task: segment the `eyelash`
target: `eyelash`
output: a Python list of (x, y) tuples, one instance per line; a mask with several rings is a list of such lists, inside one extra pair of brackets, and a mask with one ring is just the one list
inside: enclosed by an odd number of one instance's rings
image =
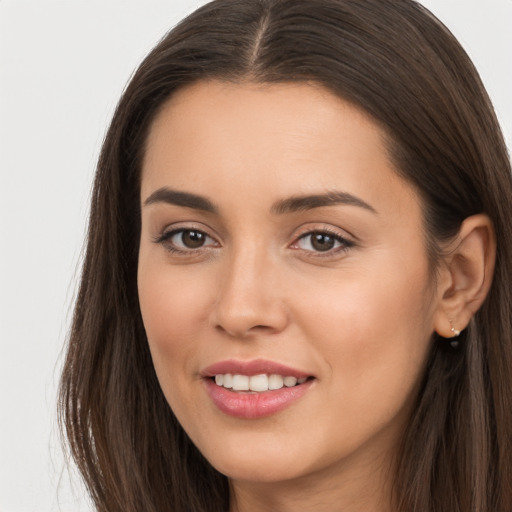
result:
[[(320, 229), (310, 230), (300, 235), (292, 245), (291, 247), (297, 250), (302, 250), (309, 253), (313, 253), (317, 257), (327, 257), (346, 252), (356, 244), (354, 242), (342, 236), (334, 230), (324, 228)], [(334, 240), (334, 242), (339, 244), (339, 246), (323, 251), (319, 251), (304, 249), (297, 246), (301, 240), (306, 240), (309, 236), (310, 240), (309, 245), (312, 245), (312, 239), (313, 235), (329, 237)]]
[(215, 240), (204, 231), (199, 229), (189, 228), (179, 228), (163, 233), (154, 240), (155, 243), (163, 245), (166, 250), (172, 253), (187, 255), (198, 252), (205, 249), (205, 247), (201, 246), (195, 249), (194, 248), (182, 249), (175, 246), (171, 241), (173, 237), (181, 233), (183, 237), (183, 233), (196, 233), (203, 236), (208, 239)]
[[(300, 250), (307, 253), (314, 254), (314, 257), (328, 257), (340, 253), (346, 252), (356, 244), (354, 242), (342, 236), (333, 230), (323, 228), (307, 231), (297, 237), (290, 247), (295, 250)], [(203, 230), (191, 228), (179, 228), (161, 234), (154, 239), (155, 243), (163, 245), (168, 252), (181, 255), (189, 255), (208, 250), (208, 246), (202, 245), (196, 248), (181, 249), (171, 242), (172, 238), (178, 234), (191, 233), (195, 233), (214, 241), (214, 239)], [(313, 236), (313, 235), (330, 237), (334, 242), (339, 244), (339, 246), (323, 251), (318, 251), (306, 249), (299, 247), (299, 242)], [(310, 247), (312, 245), (310, 238)]]

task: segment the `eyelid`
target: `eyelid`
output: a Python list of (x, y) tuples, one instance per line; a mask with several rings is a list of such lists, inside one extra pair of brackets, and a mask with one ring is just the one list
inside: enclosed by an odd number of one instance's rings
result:
[(158, 234), (153, 237), (156, 239), (168, 235), (172, 232), (181, 231), (185, 231), (189, 230), (192, 231), (196, 230), (204, 233), (212, 238), (217, 240), (219, 237), (215, 234), (212, 233), (212, 229), (205, 225), (199, 222), (191, 221), (181, 221), (167, 224), (162, 228), (158, 230)]
[[(328, 256), (332, 256), (337, 253), (345, 251), (356, 245), (357, 237), (340, 228), (323, 223), (319, 224), (308, 223), (299, 227), (293, 237), (293, 241), (289, 246), (290, 248), (315, 255), (315, 257)], [(166, 225), (156, 236), (152, 237), (153, 243), (162, 244), (168, 251), (184, 254), (198, 253), (222, 245), (217, 235), (212, 233), (208, 227), (200, 223), (192, 222), (178, 222), (174, 224)], [(341, 245), (325, 251), (317, 251), (303, 248), (298, 246), (300, 240), (314, 234), (325, 234), (331, 236)], [(196, 248), (183, 248), (171, 242), (171, 238), (177, 234), (185, 231), (196, 231), (201, 233), (214, 242), (203, 245)]]
[[(181, 222), (173, 224), (167, 225), (156, 235), (151, 239), (154, 243), (163, 245), (166, 249), (172, 252), (184, 254), (198, 253), (198, 252), (210, 249), (212, 247), (220, 246), (219, 237), (211, 233), (211, 230), (207, 227), (201, 224), (194, 222)], [(171, 243), (171, 238), (181, 232), (185, 232), (188, 231), (194, 231), (199, 232), (215, 242), (215, 245), (211, 243), (194, 249), (192, 248), (182, 248)]]
[[(342, 230), (331, 225), (313, 225), (309, 224), (301, 227), (299, 232), (294, 236), (294, 240), (290, 246), (293, 249), (301, 251), (315, 257), (332, 257), (337, 254), (345, 252), (356, 245), (357, 238), (343, 230)], [(300, 240), (312, 235), (315, 234), (325, 234), (330, 236), (342, 245), (325, 251), (316, 251), (302, 248), (298, 246)]]
[(325, 233), (352, 243), (354, 244), (360, 240), (354, 235), (346, 230), (329, 224), (321, 223), (308, 223), (303, 225), (298, 228), (293, 236), (295, 241), (304, 236), (308, 234), (315, 233)]

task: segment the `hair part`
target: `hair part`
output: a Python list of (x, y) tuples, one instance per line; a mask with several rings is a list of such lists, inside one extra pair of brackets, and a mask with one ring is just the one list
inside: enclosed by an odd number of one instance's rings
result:
[(423, 202), (428, 251), (433, 263), (439, 259), (442, 243), (455, 235), (465, 217), (484, 212), (492, 218), (498, 242), (495, 279), (488, 297), (461, 338), (462, 349), (456, 352), (447, 349), (443, 340), (435, 336), (415, 409), (396, 457), (395, 510), (405, 512), (487, 512), (512, 509), (512, 299), (510, 290), (512, 257), (511, 174), (507, 152), (492, 105), (469, 58), (448, 30), (425, 9), (412, 0), (217, 0), (202, 7), (175, 27), (143, 61), (120, 100), (102, 148), (94, 183), (86, 252), (60, 390), (60, 415), (72, 455), (85, 480), (98, 512), (172, 511), (223, 512), (229, 508), (229, 483), (199, 453), (175, 418), (162, 393), (152, 363), (138, 305), (136, 276), (140, 227), (140, 175), (148, 131), (159, 110), (175, 91), (200, 80), (249, 81), (259, 83), (308, 82), (319, 84), (369, 114), (386, 132), (390, 154), (398, 173), (416, 188)]

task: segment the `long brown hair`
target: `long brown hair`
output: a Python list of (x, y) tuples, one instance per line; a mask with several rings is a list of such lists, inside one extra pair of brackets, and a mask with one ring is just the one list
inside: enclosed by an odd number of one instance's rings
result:
[(228, 480), (211, 467), (189, 440), (163, 397), (154, 371), (138, 305), (136, 276), (140, 226), (139, 185), (141, 161), (149, 126), (164, 102), (178, 89), (199, 80), (274, 82), (308, 81), (318, 83), (366, 111), (386, 132), (397, 171), (418, 190), (423, 200), (428, 252), (435, 267), (441, 242), (456, 234), (464, 218), (483, 211), (492, 218), (498, 245), (494, 281), (486, 300), (460, 338), (460, 349), (454, 350), (436, 334), (417, 403), (397, 455), (394, 495), (395, 510), (403, 512), (503, 512), (512, 510), (512, 331), (511, 319), (512, 223), (512, 188), (510, 162), (493, 108), (474, 67), (457, 41), (432, 14), (412, 0), (217, 0), (201, 8), (175, 27), (144, 60), (121, 98), (103, 146), (95, 178), (85, 258), (60, 391), (60, 414), (72, 455), (83, 476), (99, 512), (223, 512), (229, 508)]

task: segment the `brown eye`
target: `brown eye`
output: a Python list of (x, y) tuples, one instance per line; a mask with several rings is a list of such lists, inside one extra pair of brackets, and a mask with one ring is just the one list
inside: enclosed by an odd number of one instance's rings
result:
[(320, 251), (327, 251), (333, 248), (335, 244), (335, 240), (332, 236), (325, 234), (321, 233), (311, 234), (311, 245), (315, 250)]
[(326, 252), (331, 251), (335, 252), (340, 249), (347, 249), (353, 245), (353, 243), (338, 235), (333, 234), (326, 232), (316, 231), (307, 233), (300, 237), (297, 243), (297, 247), (304, 250), (314, 252)]
[(203, 233), (199, 231), (191, 230), (184, 230), (179, 233), (176, 236), (182, 243), (177, 245), (182, 245), (187, 248), (192, 249), (202, 247), (205, 243), (207, 236)]
[(185, 252), (201, 249), (204, 247), (213, 246), (217, 246), (215, 240), (202, 231), (194, 229), (179, 229), (177, 230), (169, 231), (154, 241), (161, 244), (170, 251)]

